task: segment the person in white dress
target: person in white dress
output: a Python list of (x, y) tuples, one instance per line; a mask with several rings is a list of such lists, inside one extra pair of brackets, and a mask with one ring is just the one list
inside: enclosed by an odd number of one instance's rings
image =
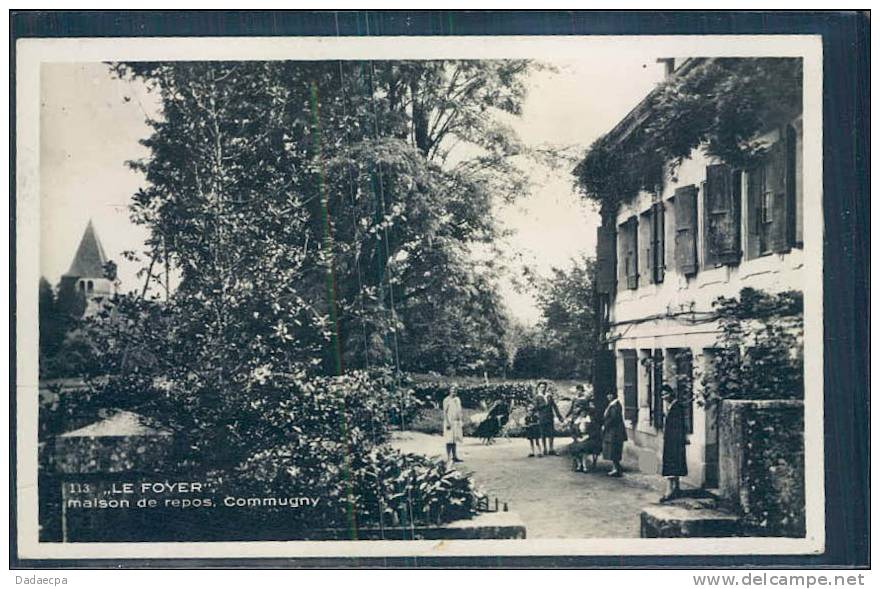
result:
[(453, 385), (450, 389), (449, 393), (444, 399), (442, 404), (443, 416), (443, 429), (446, 446), (447, 457), (449, 462), (462, 462), (457, 455), (457, 444), (463, 441), (463, 417), (461, 403), (457, 393), (457, 388)]

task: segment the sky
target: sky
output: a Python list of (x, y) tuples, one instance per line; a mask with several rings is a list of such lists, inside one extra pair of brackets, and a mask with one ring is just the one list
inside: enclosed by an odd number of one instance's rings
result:
[[(126, 167), (126, 161), (148, 157), (148, 152), (138, 141), (150, 135), (145, 119), (159, 116), (159, 101), (140, 84), (114, 79), (106, 65), (99, 63), (43, 64), (41, 73), (40, 174), (41, 214), (40, 273), (54, 285), (67, 270), (87, 223), (91, 219), (109, 257), (118, 263), (123, 291), (139, 290), (144, 282), (136, 276), (139, 265), (121, 259), (122, 250), (141, 251), (147, 230), (130, 222), (127, 206), (132, 195), (145, 184), (142, 176)], [(610, 59), (551, 62), (553, 68), (532, 73), (527, 83), (529, 91), (521, 117), (510, 122), (525, 144), (532, 147), (552, 145), (571, 148), (581, 155), (595, 139), (609, 130), (663, 78), (662, 66), (642, 56), (630, 54)], [(497, 203), (495, 212), (501, 227), (512, 232), (504, 244), (511, 259), (545, 277), (553, 267), (566, 267), (575, 256), (594, 253), (598, 215), (593, 206), (575, 193), (569, 165), (554, 169), (533, 165), (527, 167), (534, 188), (511, 205)], [(517, 291), (510, 280), (503, 280), (500, 289), (513, 316), (528, 325), (540, 318), (533, 295)]]

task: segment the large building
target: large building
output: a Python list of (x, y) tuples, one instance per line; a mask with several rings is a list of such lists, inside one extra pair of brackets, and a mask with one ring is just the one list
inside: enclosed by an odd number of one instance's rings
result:
[[(703, 149), (695, 149), (652, 191), (642, 190), (605, 211), (598, 241), (598, 287), (602, 350), (597, 365), (605, 361), (606, 387), (614, 386), (623, 403), (629, 438), (625, 452), (645, 472), (659, 472), (662, 452), (663, 406), (659, 391), (663, 383), (671, 383), (687, 403), (689, 438), (687, 449), (688, 483), (712, 489), (718, 482), (718, 429), (713, 411), (701, 407), (701, 377), (711, 362), (718, 332), (711, 305), (719, 296), (736, 297), (744, 286), (770, 292), (800, 289), (803, 264), (802, 123), (800, 110), (759, 132), (757, 140), (767, 147), (763, 158), (744, 169), (705, 155)], [(651, 101), (646, 99), (609, 133), (608, 139), (618, 143), (652, 121)], [(710, 60), (688, 60), (669, 72), (669, 76), (690, 76)]]
[(80, 242), (69, 269), (61, 278), (60, 292), (75, 292), (85, 300), (85, 316), (94, 313), (99, 307), (101, 302), (111, 297), (115, 292), (115, 284), (107, 275), (107, 268), (108, 259), (96, 232), (93, 223), (89, 221)]

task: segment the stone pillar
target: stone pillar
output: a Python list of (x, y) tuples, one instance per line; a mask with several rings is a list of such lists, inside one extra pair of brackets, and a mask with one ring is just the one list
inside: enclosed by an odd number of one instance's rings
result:
[(796, 400), (726, 400), (721, 403), (719, 442), (719, 495), (740, 513), (744, 523), (754, 535), (804, 537), (805, 531), (803, 402)]

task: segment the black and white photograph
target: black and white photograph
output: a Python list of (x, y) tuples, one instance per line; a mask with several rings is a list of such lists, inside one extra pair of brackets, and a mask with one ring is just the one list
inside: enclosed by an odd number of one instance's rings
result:
[(687, 554), (803, 554), (823, 551), (822, 62), (818, 36), (730, 37), (251, 39), (25, 40), (18, 46), (18, 348), (17, 435), (18, 490), (19, 551), (31, 558), (326, 555)]

